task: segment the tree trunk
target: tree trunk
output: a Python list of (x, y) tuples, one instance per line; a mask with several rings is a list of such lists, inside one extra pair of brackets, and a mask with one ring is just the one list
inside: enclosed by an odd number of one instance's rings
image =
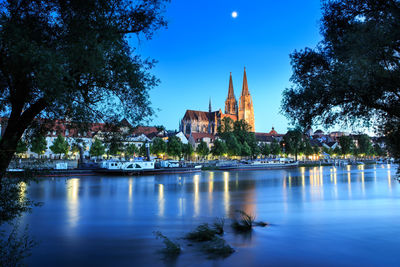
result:
[(2, 137), (0, 141), (0, 179), (5, 176), (6, 170), (16, 150), (17, 144), (23, 133), (24, 132), (15, 121), (9, 121), (3, 136)]

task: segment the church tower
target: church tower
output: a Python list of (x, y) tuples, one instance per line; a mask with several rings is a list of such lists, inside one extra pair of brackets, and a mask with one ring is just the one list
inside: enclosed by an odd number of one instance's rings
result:
[(230, 73), (229, 85), (228, 94), (227, 98), (225, 102), (225, 114), (228, 114), (237, 116), (238, 107), (237, 106), (237, 102), (234, 94), (232, 78), (232, 73)]
[(243, 120), (247, 122), (250, 126), (250, 131), (255, 132), (254, 113), (252, 100), (248, 87), (246, 72), (246, 69), (244, 69), (244, 73), (242, 90), (239, 102), (238, 120)]

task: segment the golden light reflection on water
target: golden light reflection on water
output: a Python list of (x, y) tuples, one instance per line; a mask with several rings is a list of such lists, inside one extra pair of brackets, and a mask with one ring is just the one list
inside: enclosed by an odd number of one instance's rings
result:
[(351, 173), (349, 172), (347, 173), (348, 187), (348, 195), (351, 196)]
[(67, 179), (67, 199), (68, 213), (70, 225), (71, 227), (75, 227), (77, 224), (79, 220), (79, 189), (80, 179), (77, 178)]
[(131, 178), (129, 178), (128, 193), (128, 198), (129, 202), (132, 202), (132, 187), (133, 179)]
[(196, 218), (199, 214), (200, 210), (199, 193), (199, 183), (200, 175), (196, 174), (198, 175), (194, 175), (193, 179), (194, 187), (194, 215)]
[(388, 180), (388, 186), (390, 190), (392, 189), (391, 178), (391, 173), (389, 168), (387, 172)]
[(164, 188), (164, 186), (163, 184), (159, 184), (158, 187), (158, 211), (159, 211), (158, 215), (161, 217), (163, 217), (164, 216), (165, 208)]
[(25, 202), (26, 198), (26, 190), (27, 186), (25, 182), (21, 181), (23, 182), (20, 182), (19, 187), (20, 190), (19, 195), (19, 202), (21, 203)]
[(224, 205), (225, 213), (227, 216), (231, 213), (228, 212), (230, 211), (229, 206), (230, 199), (229, 190), (229, 172), (225, 172), (223, 173), (224, 187), (224, 196), (223, 194), (224, 201)]
[(208, 204), (209, 212), (212, 213), (213, 207), (213, 197), (214, 179), (214, 172), (210, 172), (209, 174), (208, 189)]

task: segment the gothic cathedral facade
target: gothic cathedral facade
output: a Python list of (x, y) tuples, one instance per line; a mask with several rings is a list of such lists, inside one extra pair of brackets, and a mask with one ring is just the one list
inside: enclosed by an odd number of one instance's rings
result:
[(217, 130), (220, 125), (223, 118), (228, 117), (234, 121), (243, 120), (250, 126), (250, 131), (255, 132), (255, 125), (253, 103), (249, 90), (247, 80), (246, 69), (244, 69), (242, 91), (239, 100), (239, 105), (237, 102), (234, 92), (232, 78), (232, 74), (230, 73), (228, 92), (227, 98), (225, 102), (225, 110), (224, 114), (220, 108), (218, 111), (212, 111), (211, 104), (211, 99), (208, 112), (203, 111), (187, 110), (183, 118), (180, 123), (180, 130), (185, 134), (189, 135), (192, 133), (200, 133), (217, 134)]

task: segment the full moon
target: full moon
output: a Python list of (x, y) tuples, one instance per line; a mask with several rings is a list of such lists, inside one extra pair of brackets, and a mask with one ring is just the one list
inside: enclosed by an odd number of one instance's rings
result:
[(232, 18), (237, 18), (238, 14), (236, 11), (233, 11), (231, 14)]

